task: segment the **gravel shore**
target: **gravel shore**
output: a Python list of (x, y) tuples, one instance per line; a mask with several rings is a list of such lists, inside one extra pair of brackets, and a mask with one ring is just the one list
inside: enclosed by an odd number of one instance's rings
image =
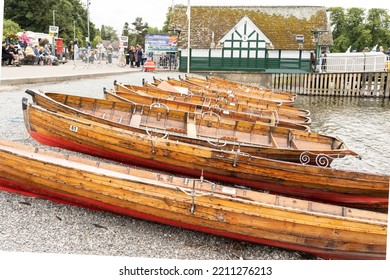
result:
[[(189, 260), (234, 260), (241, 259), (264, 260), (284, 260), (311, 259), (312, 257), (303, 253), (254, 244), (158, 224), (128, 217), (61, 204), (37, 198), (33, 198), (0, 191), (0, 251), (53, 253), (91, 255), (122, 256)], [(153, 74), (162, 78), (178, 74), (174, 73), (155, 74), (138, 72), (124, 75), (119, 75), (95, 79), (87, 79), (77, 82), (64, 82), (57, 84), (41, 84), (10, 86), (0, 86), (1, 105), (0, 118), (0, 138), (11, 140), (35, 146), (39, 146), (35, 140), (31, 139), (25, 129), (22, 115), (21, 102), (22, 97), (28, 97), (24, 92), (27, 88), (38, 88), (44, 90), (82, 94), (88, 84), (88, 92), (102, 94), (102, 87), (110, 88), (114, 79), (135, 84), (140, 84), (145, 75), (150, 82)], [(69, 92), (75, 83), (80, 83), (78, 92)]]

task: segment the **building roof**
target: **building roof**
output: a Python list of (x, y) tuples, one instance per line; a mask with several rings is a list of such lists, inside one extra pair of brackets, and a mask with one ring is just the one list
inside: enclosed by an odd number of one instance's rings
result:
[[(316, 43), (313, 36), (313, 30), (319, 30), (319, 45), (331, 46), (333, 41), (331, 32), (323, 32), (330, 29), (325, 7), (313, 6), (243, 6), (236, 7), (225, 6), (191, 6), (191, 48), (209, 49), (213, 42), (218, 48), (218, 44), (230, 30), (246, 16), (250, 19), (263, 34), (268, 38), (275, 49), (298, 49), (299, 46), (296, 40), (296, 35), (304, 35), (303, 49), (315, 49)], [(179, 48), (187, 48), (187, 35), (188, 25), (186, 12), (188, 7), (182, 5), (175, 5), (170, 25), (170, 30), (180, 30), (179, 43), (178, 41)]]

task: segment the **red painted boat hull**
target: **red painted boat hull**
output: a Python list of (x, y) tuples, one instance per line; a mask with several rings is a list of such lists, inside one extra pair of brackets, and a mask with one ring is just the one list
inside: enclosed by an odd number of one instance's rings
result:
[[(111, 212), (112, 213), (124, 215), (131, 217), (177, 227), (225, 237), (254, 243), (278, 247), (291, 250), (303, 251), (310, 254), (323, 258), (330, 259), (354, 260), (361, 259), (356, 254), (350, 255), (347, 253), (342, 251), (338, 252), (333, 251), (328, 253), (322, 251), (307, 247), (289, 243), (281, 242), (229, 232), (201, 226), (189, 224), (182, 222), (152, 215), (132, 210), (119, 207), (96, 200), (86, 198), (77, 196), (60, 194), (44, 190), (38, 186), (32, 185), (26, 185), (0, 178), (0, 190), (21, 194), (27, 196), (43, 198), (49, 200), (59, 203), (82, 207), (94, 210)], [(360, 257), (365, 260), (370, 259), (384, 259), (379, 257), (367, 258), (367, 254)]]
[(30, 135), (37, 141), (42, 144), (66, 149), (113, 160), (135, 166), (139, 166), (162, 171), (196, 177), (202, 176), (210, 180), (231, 184), (247, 186), (268, 191), (272, 193), (282, 193), (287, 196), (295, 196), (298, 192), (300, 196), (315, 201), (326, 202), (334, 204), (341, 203), (350, 207), (373, 209), (382, 209), (386, 210), (388, 206), (388, 198), (363, 196), (359, 195), (337, 194), (319, 190), (312, 190), (296, 187), (288, 187), (280, 185), (263, 182), (241, 179), (242, 178), (229, 177), (218, 174), (206, 172), (202, 173), (201, 171), (184, 167), (165, 163), (144, 158), (102, 149), (57, 138), (29, 130)]

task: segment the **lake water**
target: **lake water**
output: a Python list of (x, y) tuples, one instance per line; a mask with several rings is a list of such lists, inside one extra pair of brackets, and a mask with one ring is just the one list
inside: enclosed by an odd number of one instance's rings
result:
[(353, 166), (362, 169), (367, 168), (381, 173), (390, 174), (390, 100), (381, 98), (341, 97), (309, 96), (298, 95), (295, 107), (305, 108), (311, 111), (312, 123), (311, 128), (313, 132), (329, 135), (334, 135), (339, 137), (344, 140), (350, 149), (356, 151), (362, 156), (362, 160), (354, 161)]

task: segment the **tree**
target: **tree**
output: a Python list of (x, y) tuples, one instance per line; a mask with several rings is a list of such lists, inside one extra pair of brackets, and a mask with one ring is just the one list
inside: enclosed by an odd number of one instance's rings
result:
[(347, 10), (346, 18), (346, 22), (348, 33), (347, 33), (350, 40), (350, 44), (352, 47), (352, 49), (361, 50), (363, 50), (365, 46), (363, 46), (359, 45), (357, 40), (362, 36), (362, 33), (365, 27), (364, 28), (365, 16), (365, 10), (361, 8), (351, 8)]
[(366, 47), (370, 48), (370, 49), (376, 45), (383, 46), (386, 50), (390, 45), (390, 18), (386, 10), (382, 9), (371, 9), (366, 12), (366, 10), (359, 8), (352, 8), (345, 10), (336, 6), (335, 8), (330, 8), (330, 20), (334, 42), (332, 49), (333, 52), (344, 52), (350, 45), (352, 50), (362, 51)]
[(342, 35), (346, 30), (346, 21), (345, 16), (344, 9), (340, 7), (334, 7), (329, 9), (330, 11), (330, 22), (332, 29), (332, 34), (334, 38), (336, 38)]
[(15, 34), (19, 32), (20, 32), (21, 28), (18, 24), (11, 20), (4, 20), (3, 25), (3, 34), (2, 39), (4, 40), (6, 38), (7, 34)]
[(169, 7), (166, 15), (166, 21), (165, 19), (164, 25), (162, 29), (162, 33), (164, 34), (168, 34), (169, 32), (169, 28), (173, 13), (172, 7)]
[(371, 9), (368, 11), (366, 29), (371, 35), (372, 40), (372, 44), (378, 44), (378, 46), (390, 46), (390, 17), (387, 13), (385, 9)]
[(96, 36), (95, 37), (92, 41), (91, 43), (92, 47), (95, 47), (97, 44), (102, 42), (102, 38), (98, 35)]
[(106, 26), (102, 25), (100, 31), (100, 35), (103, 40), (106, 40), (106, 34), (105, 27)]
[(127, 22), (125, 22), (123, 29), (122, 36), (129, 36), (130, 32), (130, 30), (129, 23)]
[(137, 44), (144, 45), (144, 39), (146, 34), (148, 34), (148, 29), (149, 27), (147, 22), (143, 23), (141, 17), (137, 17), (133, 23), (131, 24), (135, 27), (132, 29), (133, 33), (131, 37), (131, 42), (135, 45)]
[[(41, 0), (38, 2), (34, 2), (31, 0), (8, 0), (4, 2), (4, 19), (13, 21), (20, 25), (21, 29), (37, 32), (48, 33), (49, 31), (49, 26), (53, 25), (53, 21), (55, 18), (55, 25), (59, 27), (59, 37), (63, 38), (66, 41), (73, 39), (74, 33), (74, 20), (76, 27), (76, 35), (82, 43), (87, 34), (87, 13), (86, 9), (79, 0)], [(90, 22), (90, 34), (91, 38), (94, 38), (96, 34), (96, 30), (94, 24)]]
[(107, 40), (111, 41), (113, 40), (117, 40), (119, 39), (117, 33), (113, 27), (109, 26), (102, 25), (100, 33), (101, 35), (99, 36), (103, 39), (101, 40)]
[(163, 32), (162, 32), (156, 27), (149, 27), (147, 30), (147, 34), (163, 34)]

